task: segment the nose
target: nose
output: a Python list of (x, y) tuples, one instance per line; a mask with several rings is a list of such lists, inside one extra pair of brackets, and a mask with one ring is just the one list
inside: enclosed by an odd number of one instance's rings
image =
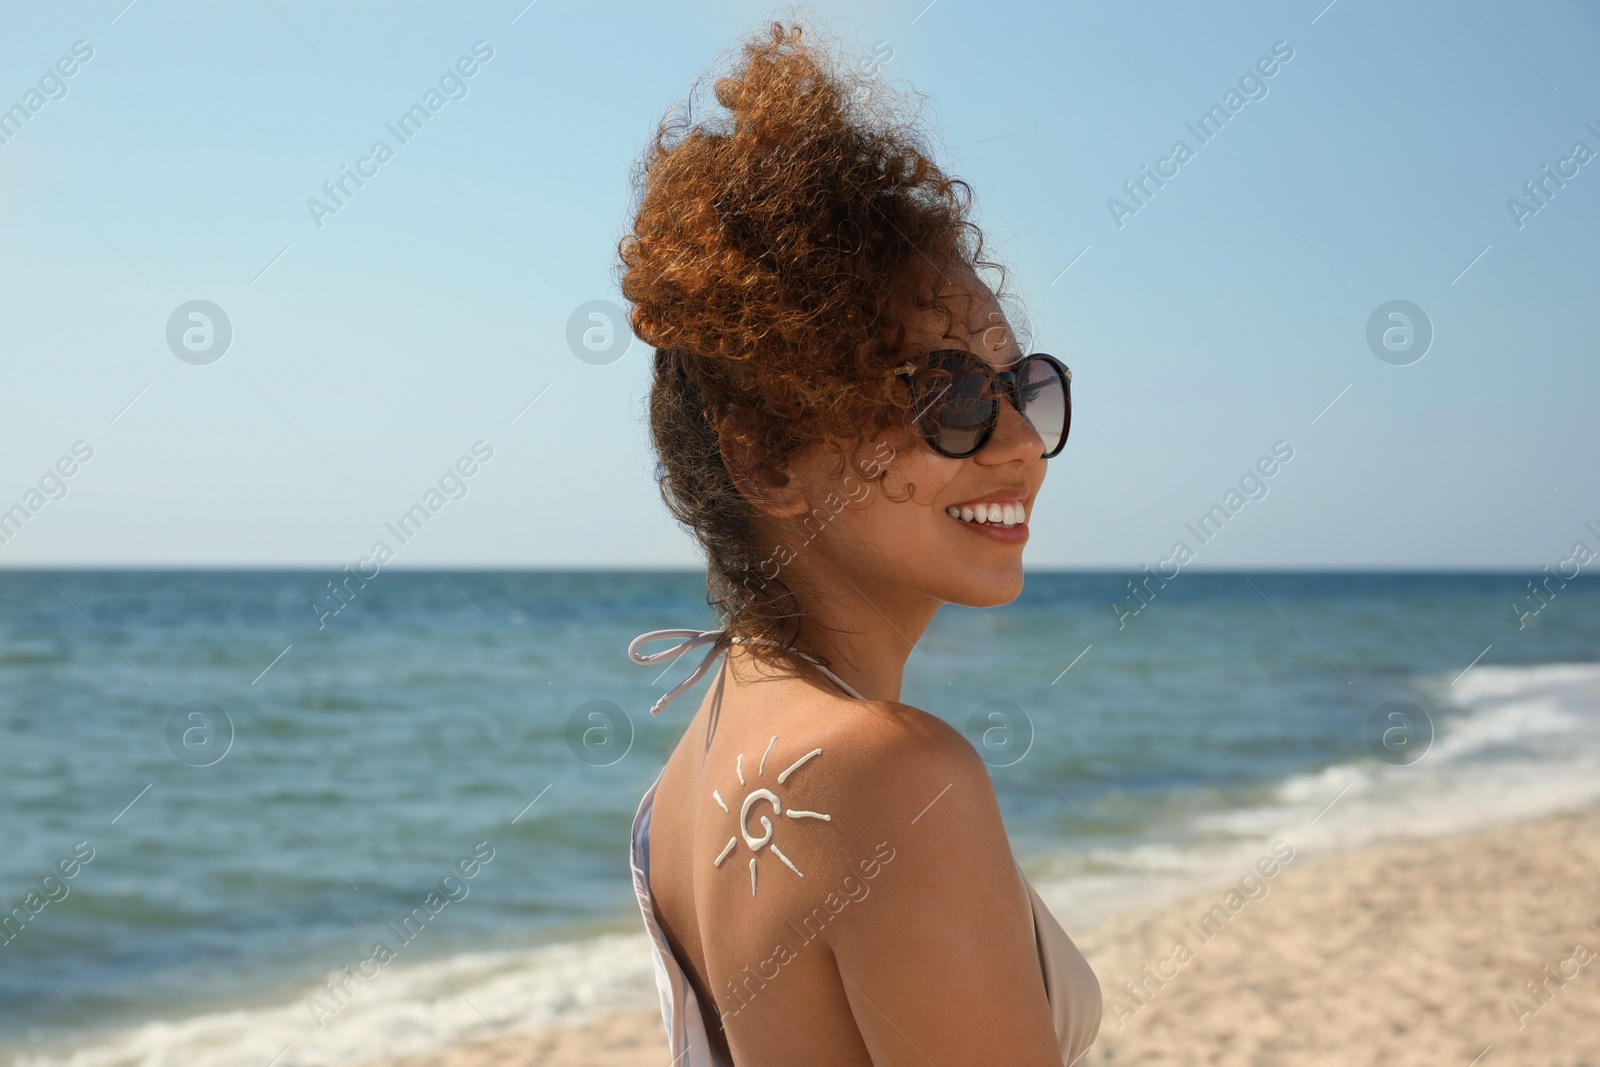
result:
[(1045, 450), (1043, 439), (1036, 429), (1020, 411), (1011, 397), (1000, 405), (1000, 414), (993, 436), (985, 448), (974, 457), (985, 463), (995, 464), (1019, 460), (1025, 463), (1041, 459)]

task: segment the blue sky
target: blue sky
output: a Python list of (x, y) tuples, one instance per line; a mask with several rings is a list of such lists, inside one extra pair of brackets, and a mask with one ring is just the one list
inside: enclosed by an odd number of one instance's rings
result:
[[(665, 108), (774, 8), (714, 0), (421, 4), (115, 1), (8, 10), (0, 38), (0, 107), (21, 104), (0, 151), (0, 506), (39, 505), (0, 548), (0, 565), (338, 565), (356, 560), (481, 441), (493, 452), (395, 558), (397, 566), (694, 566), (693, 544), (665, 516), (652, 481), (642, 412), (649, 354), (639, 342), (604, 366), (578, 358), (567, 343), (569, 319), (588, 301), (615, 300), (614, 246), (625, 225), (629, 165)], [(1558, 562), (1600, 517), (1595, 238), (1600, 232), (1600, 160), (1575, 162), (1575, 142), (1600, 153), (1600, 13), (1594, 5), (1473, 0), (1395, 5), (1366, 0), (1226, 6), (894, 0), (814, 8), (882, 77), (924, 93), (944, 162), (976, 187), (983, 223), (1030, 313), (1037, 346), (1072, 365), (1078, 421), (1032, 515), (1031, 567), (1133, 567), (1156, 562), (1279, 441), (1294, 453), (1196, 557), (1194, 567), (1529, 567)], [(166, 336), (175, 308), (197, 299), (220, 306), (233, 331), (225, 355), (207, 364), (177, 358)], [(1368, 345), (1368, 318), (1394, 299), (1420, 306), (1434, 332), (1426, 355), (1401, 367)], [(1277, 47), (1293, 56), (1246, 89), (1222, 130), (1203, 145), (1188, 129)], [(448, 90), (422, 130), (403, 145), (385, 128), (445, 77)], [(314, 219), (306, 201), (358, 163), (372, 175), (333, 213)], [(1147, 165), (1172, 175), (1130, 215), (1107, 206)], [(1548, 167), (1571, 175), (1519, 220), (1506, 204)], [(394, 158), (360, 164), (380, 138)], [(1181, 138), (1193, 158), (1161, 164)]]

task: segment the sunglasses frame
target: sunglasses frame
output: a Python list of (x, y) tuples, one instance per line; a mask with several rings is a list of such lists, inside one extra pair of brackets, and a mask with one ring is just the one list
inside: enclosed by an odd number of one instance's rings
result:
[[(991, 363), (975, 353), (958, 349), (941, 349), (927, 353), (929, 359), (952, 356), (964, 357), (962, 362), (977, 365), (989, 376), (991, 386), (997, 381), (1012, 406), (1027, 419), (1018, 402), (1019, 387), (1032, 361), (1043, 360), (1056, 370), (1063, 382), (1066, 424), (1060, 440), (1054, 449), (1044, 452), (1040, 458), (1049, 459), (1059, 455), (1064, 448), (1070, 433), (1071, 417), (1071, 369), (1048, 353), (1034, 353), (1013, 364), (1014, 370), (996, 371)], [(923, 438), (934, 451), (949, 458), (962, 459), (976, 455), (989, 443), (999, 422), (1001, 397), (997, 395), (992, 398), (991, 412), (975, 446), (968, 451), (957, 452), (946, 449), (938, 443), (937, 435), (922, 431)], [(896, 369), (897, 375), (907, 378), (914, 405), (920, 402), (915, 361), (908, 361)], [(912, 421), (921, 429), (921, 415)]]

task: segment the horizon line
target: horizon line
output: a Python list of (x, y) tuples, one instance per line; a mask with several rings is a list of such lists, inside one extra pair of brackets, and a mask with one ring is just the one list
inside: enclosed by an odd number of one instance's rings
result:
[[(1183, 567), (1177, 575), (1161, 577), (1172, 582), (1185, 573), (1222, 575), (1248, 573), (1331, 574), (1522, 575), (1530, 569), (1536, 571), (1544, 564), (1467, 564), (1456, 566), (1420, 566), (1405, 564), (1299, 564), (1279, 565), (1266, 564), (1225, 567)], [(0, 564), (0, 575), (66, 571), (199, 573), (210, 572), (309, 573), (337, 572), (348, 564), (280, 563), (44, 563), (11, 565)], [(705, 574), (705, 566), (629, 564), (446, 564), (427, 566), (388, 566), (379, 570), (418, 575), (467, 572), (500, 573)], [(1114, 574), (1137, 573), (1148, 566), (1147, 562), (1134, 565), (1108, 565), (1024, 567), (1024, 574)], [(1580, 573), (1568, 581), (1586, 576)], [(365, 579), (372, 582), (378, 575)]]

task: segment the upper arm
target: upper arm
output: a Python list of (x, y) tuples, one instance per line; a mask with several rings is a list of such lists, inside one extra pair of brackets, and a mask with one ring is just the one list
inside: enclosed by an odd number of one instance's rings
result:
[(868, 890), (829, 930), (828, 938), (850, 1006), (875, 1064), (980, 1063), (1059, 1065), (1061, 1058), (1035, 944), (1029, 900), (1009, 846), (985, 764), (964, 737), (936, 717), (899, 705), (900, 711), (865, 731), (852, 731), (849, 752), (833, 769), (841, 807), (853, 815), (841, 827), (842, 858), (861, 853), (855, 876)]

